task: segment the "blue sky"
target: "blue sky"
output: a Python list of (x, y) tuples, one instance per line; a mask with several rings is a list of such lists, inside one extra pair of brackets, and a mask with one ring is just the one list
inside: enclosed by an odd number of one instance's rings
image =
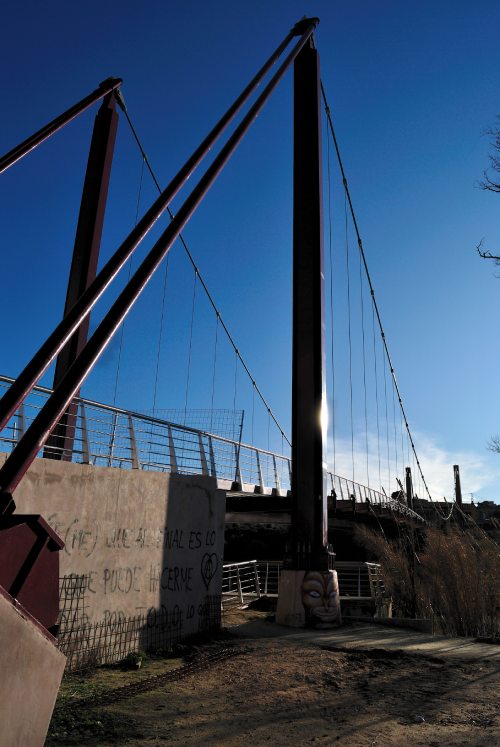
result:
[[(160, 181), (166, 183), (295, 22), (304, 14), (321, 17), (316, 39), (325, 84), (373, 280), (399, 382), (424, 471), (436, 497), (452, 494), (452, 464), (461, 463), (463, 492), (500, 501), (500, 458), (486, 451), (488, 437), (500, 431), (497, 377), (500, 367), (497, 325), (500, 309), (500, 283), (489, 264), (478, 259), (473, 248), (484, 235), (487, 248), (500, 249), (499, 199), (475, 187), (488, 163), (489, 141), (483, 133), (499, 112), (498, 34), (500, 7), (497, 2), (347, 2), (157, 2), (28, 3), (3, 9), (4, 27), (10, 29), (2, 44), (2, 151), (6, 151), (112, 74), (124, 78), (123, 97)], [(289, 72), (183, 234), (243, 354), (286, 431), (290, 431), (292, 94)], [(61, 316), (94, 110), (89, 111), (1, 177), (2, 214), (2, 374), (15, 376)], [(163, 408), (184, 407), (194, 276), (177, 244), (170, 258), (156, 405)], [(119, 406), (148, 410), (153, 404), (163, 279), (160, 272), (126, 322), (117, 396)], [(343, 203), (337, 172), (332, 168), (332, 206), (335, 291), (337, 448), (338, 472), (351, 470), (350, 418), (348, 404)], [(107, 258), (135, 223), (142, 161), (121, 116), (101, 256)], [(198, 286), (195, 307), (188, 407), (208, 407), (211, 402), (215, 322)], [(364, 445), (366, 441), (360, 373), (359, 303), (352, 313), (357, 342), (353, 350), (356, 477), (366, 482)], [(84, 395), (107, 402), (113, 400), (119, 343), (115, 340), (87, 382)], [(235, 357), (219, 335), (214, 405), (221, 408), (234, 406)], [(237, 368), (236, 406), (245, 409), (249, 429), (253, 390)], [(368, 405), (369, 478), (378, 459), (373, 395)], [(268, 438), (266, 414), (255, 405), (254, 440), (265, 448)], [(156, 194), (145, 174), (138, 208), (141, 214)], [(281, 438), (270, 428), (269, 445), (278, 450)], [(375, 387), (367, 367), (368, 393)], [(93, 316), (94, 326), (109, 300)]]

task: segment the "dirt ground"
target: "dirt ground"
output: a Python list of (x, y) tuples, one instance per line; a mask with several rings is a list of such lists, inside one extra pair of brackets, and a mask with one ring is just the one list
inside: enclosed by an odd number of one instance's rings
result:
[[(138, 672), (104, 669), (85, 677), (71, 677), (65, 682), (46, 745), (77, 745), (81, 747), (106, 747), (122, 743), (133, 747), (216, 745), (231, 747), (246, 745), (318, 745), (424, 747), (451, 746), (492, 747), (500, 743), (500, 721), (498, 695), (500, 688), (499, 646), (491, 646), (491, 656), (430, 655), (379, 647), (357, 648), (355, 638), (364, 634), (355, 627), (348, 647), (321, 642), (321, 636), (310, 640), (295, 636), (274, 637), (273, 623), (265, 621), (266, 614), (248, 610), (237, 613), (231, 624), (247, 622), (227, 637), (201, 646), (195, 650), (196, 657), (231, 649), (235, 655), (176, 681), (165, 682), (147, 691), (104, 705), (77, 707), (74, 700), (118, 687), (152, 677), (182, 664), (181, 659), (148, 659)], [(234, 632), (244, 635), (249, 619), (255, 623), (253, 637), (236, 637)]]

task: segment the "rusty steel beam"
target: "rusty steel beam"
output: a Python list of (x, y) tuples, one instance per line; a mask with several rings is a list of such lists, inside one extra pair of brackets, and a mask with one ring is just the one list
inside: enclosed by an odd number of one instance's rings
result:
[[(64, 312), (65, 317), (94, 280), (96, 276), (114, 149), (118, 124), (118, 114), (115, 107), (116, 101), (114, 93), (109, 93), (105, 98), (96, 116), (90, 148), (76, 233)], [(71, 460), (76, 425), (77, 403), (72, 402), (47, 441), (44, 453), (45, 458)], [(88, 315), (57, 357), (53, 386), (55, 390), (87, 342), (90, 315)]]

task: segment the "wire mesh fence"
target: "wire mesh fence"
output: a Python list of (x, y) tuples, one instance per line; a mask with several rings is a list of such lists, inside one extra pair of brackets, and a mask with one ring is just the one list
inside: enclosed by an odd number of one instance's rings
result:
[(197, 408), (183, 408), (171, 409), (158, 408), (144, 413), (147, 417), (154, 417), (164, 421), (173, 422), (187, 426), (235, 441), (239, 441), (243, 429), (244, 415), (244, 410)]
[[(72, 574), (60, 579), (60, 602), (58, 647), (67, 657), (66, 670), (73, 671), (88, 669), (101, 664), (111, 664), (122, 660), (130, 654), (140, 651), (165, 651), (186, 637), (186, 631), (183, 626), (183, 617), (178, 607), (168, 610), (164, 607), (152, 608), (145, 614), (126, 616), (121, 612), (108, 612), (103, 620), (89, 621), (86, 594), (88, 590), (88, 576)], [(210, 595), (205, 598), (203, 605), (203, 614), (199, 617), (198, 629), (194, 633), (204, 632), (218, 629), (221, 623), (221, 595)]]

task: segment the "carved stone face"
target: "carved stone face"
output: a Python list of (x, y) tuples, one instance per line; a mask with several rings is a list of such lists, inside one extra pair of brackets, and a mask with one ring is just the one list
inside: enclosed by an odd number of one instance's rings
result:
[(334, 585), (334, 575), (328, 572), (310, 571), (305, 574), (302, 585), (302, 601), (304, 606), (311, 616), (322, 622), (329, 623), (333, 622), (339, 617), (339, 608), (338, 591)]

